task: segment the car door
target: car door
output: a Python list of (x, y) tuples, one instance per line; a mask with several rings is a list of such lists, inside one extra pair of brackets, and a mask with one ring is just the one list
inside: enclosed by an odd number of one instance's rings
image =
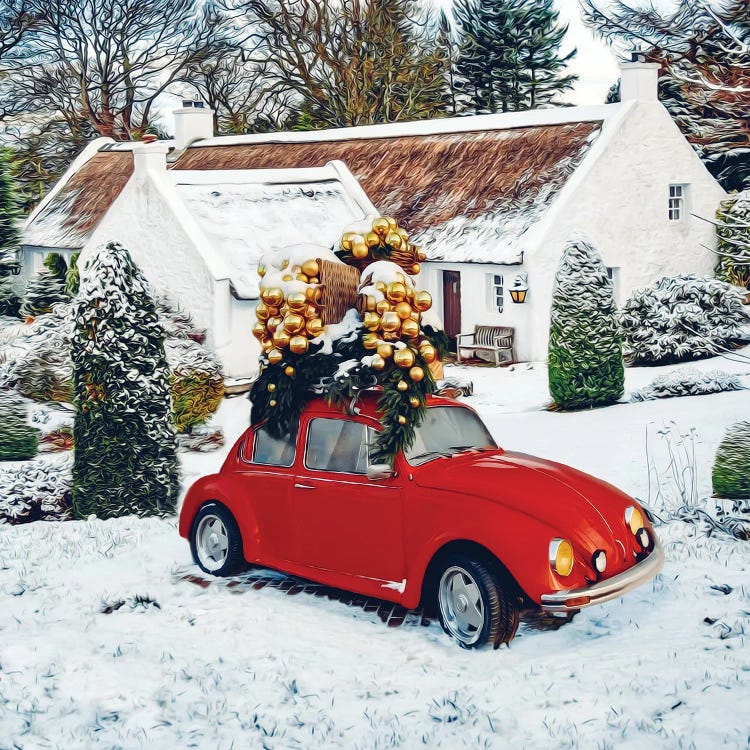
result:
[(289, 527), (292, 514), (292, 486), (294, 474), (293, 466), (296, 455), (296, 436), (285, 435), (281, 440), (272, 437), (262, 425), (250, 432), (241, 449), (238, 471), (244, 487), (249, 511), (257, 523), (258, 535), (256, 545), (260, 552), (260, 562), (266, 564), (293, 559), (293, 529)]
[(403, 533), (403, 495), (400, 478), (396, 477), (373, 481), (367, 478), (368, 445), (375, 433), (362, 421), (344, 418), (311, 416), (303, 426), (304, 442), (299, 444), (304, 453), (295, 476), (293, 496), (296, 536), (295, 554), (297, 561), (304, 565), (360, 578), (373, 579), (372, 590), (378, 590), (388, 583), (400, 583), (404, 576)]

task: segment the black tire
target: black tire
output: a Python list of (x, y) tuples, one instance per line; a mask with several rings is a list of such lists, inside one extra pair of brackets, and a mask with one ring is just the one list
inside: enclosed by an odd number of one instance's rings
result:
[[(210, 501), (201, 506), (192, 523), (189, 540), (192, 556), (195, 563), (207, 574), (222, 577), (231, 576), (241, 572), (248, 566), (244, 558), (241, 533), (234, 517), (226, 507), (215, 501)], [(203, 558), (199, 551), (200, 541), (198, 537), (203, 524), (209, 525), (212, 519), (218, 519), (226, 532), (226, 553), (221, 561), (216, 561), (216, 566), (209, 565), (204, 552)]]
[[(462, 647), (467, 649), (480, 648), (490, 643), (496, 649), (503, 643), (509, 644), (515, 636), (519, 623), (519, 597), (516, 585), (504, 571), (490, 560), (473, 558), (462, 554), (450, 554), (441, 561), (434, 578), (433, 598), (441, 625), (446, 633)], [(469, 625), (470, 633), (458, 623), (462, 615), (458, 610), (463, 602), (450, 603), (456, 598), (455, 582), (460, 582), (473, 599), (476, 593), (469, 581), (476, 586), (482, 607), (475, 606), (473, 601), (468, 605), (476, 619), (476, 625)], [(441, 594), (441, 590), (444, 585), (451, 589)]]

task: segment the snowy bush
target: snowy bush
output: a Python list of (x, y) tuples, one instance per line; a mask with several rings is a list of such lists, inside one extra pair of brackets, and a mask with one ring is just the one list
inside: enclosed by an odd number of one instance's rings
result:
[(165, 296), (159, 296), (155, 301), (157, 314), (167, 337), (172, 338), (192, 339), (198, 343), (204, 343), (206, 336), (205, 330), (196, 327), (190, 313), (182, 309)]
[(743, 389), (742, 381), (738, 375), (717, 370), (709, 371), (701, 371), (690, 368), (686, 368), (669, 372), (659, 376), (643, 388), (631, 394), (631, 401), (643, 401), (664, 398), (697, 395), (702, 395), (727, 391), (734, 391)]
[(739, 421), (732, 425), (728, 430), (718, 449), (712, 473), (712, 483), (714, 492), (721, 497), (730, 498), (750, 498), (750, 421)]
[(722, 202), (717, 213), (717, 243), (718, 259), (715, 271), (718, 278), (732, 284), (750, 289), (750, 190), (733, 196)]
[(177, 433), (190, 432), (192, 428), (206, 421), (208, 417), (216, 411), (224, 396), (224, 375), (220, 364), (212, 352), (189, 339), (172, 339), (165, 340), (165, 352), (170, 371), (170, 387), (171, 391), (174, 423)]
[(625, 356), (630, 363), (644, 365), (668, 364), (715, 355), (744, 337), (743, 328), (750, 323), (750, 315), (742, 302), (742, 294), (730, 285), (717, 279), (690, 276), (664, 277), (649, 288), (637, 290), (625, 305), (621, 315)]
[(82, 277), (80, 291), (75, 307), (75, 322), (72, 343), (76, 406), (72, 504), (76, 517), (86, 517), (93, 513), (103, 519), (126, 514), (161, 515), (174, 512), (178, 490), (178, 470), (174, 429), (172, 424), (168, 368), (164, 352), (164, 336), (147, 283), (126, 249), (116, 243), (109, 243), (92, 257)]
[(33, 458), (37, 452), (37, 432), (26, 423), (26, 406), (22, 399), (13, 392), (2, 390), (0, 394), (0, 461), (25, 460)]
[(20, 309), (20, 314), (25, 317), (32, 317), (51, 312), (54, 305), (66, 302), (70, 299), (65, 286), (65, 280), (56, 275), (48, 269), (44, 268), (31, 278), (24, 293)]
[(0, 471), (0, 523), (19, 524), (39, 520), (64, 520), (70, 518), (71, 461), (58, 461), (38, 460)]
[(585, 242), (577, 241), (571, 243), (565, 248), (556, 277), (552, 301), (548, 361), (550, 393), (556, 405), (565, 409), (578, 409), (608, 404), (619, 400), (624, 388), (624, 373), (621, 342), (612, 283), (597, 251)]

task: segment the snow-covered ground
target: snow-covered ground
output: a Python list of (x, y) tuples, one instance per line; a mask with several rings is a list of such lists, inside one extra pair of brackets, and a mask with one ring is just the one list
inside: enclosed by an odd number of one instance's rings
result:
[[(746, 748), (750, 742), (750, 584), (750, 543), (705, 533), (679, 521), (658, 527), (668, 559), (658, 579), (624, 598), (583, 612), (556, 633), (523, 628), (509, 650), (466, 652), (453, 645), (437, 626), (388, 628), (375, 615), (310, 595), (289, 596), (271, 588), (236, 595), (223, 586), (200, 587), (178, 579), (190, 560), (188, 545), (177, 535), (175, 521), (123, 519), (0, 526), (0, 748), (273, 748), (609, 748)], [(688, 493), (704, 499), (710, 494), (710, 466), (726, 425), (750, 414), (750, 391), (632, 403), (570, 414), (543, 411), (547, 399), (545, 367), (520, 365), (513, 369), (447, 368), (475, 382), (475, 395), (469, 399), (503, 446), (559, 460), (600, 476), (659, 506), (681, 502), (668, 465), (670, 444)], [(215, 453), (182, 455), (186, 483), (217, 466), (249, 418), (246, 399), (224, 401), (218, 417), (227, 437), (227, 448)], [(694, 367), (750, 374), (750, 362), (741, 357), (697, 362)], [(627, 370), (628, 391), (642, 387), (666, 368)], [(695, 462), (679, 451), (695, 446)], [(126, 602), (108, 615), (101, 610), (120, 601)]]

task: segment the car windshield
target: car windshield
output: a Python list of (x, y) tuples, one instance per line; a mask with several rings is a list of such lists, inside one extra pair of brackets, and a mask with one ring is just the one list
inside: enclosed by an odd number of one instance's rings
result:
[(467, 408), (455, 407), (436, 407), (428, 408), (422, 425), (415, 430), (415, 439), (413, 445), (404, 454), (410, 465), (418, 465), (442, 456), (447, 457), (463, 451), (496, 449), (497, 446), (486, 427), (476, 414)]

